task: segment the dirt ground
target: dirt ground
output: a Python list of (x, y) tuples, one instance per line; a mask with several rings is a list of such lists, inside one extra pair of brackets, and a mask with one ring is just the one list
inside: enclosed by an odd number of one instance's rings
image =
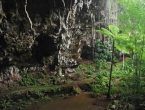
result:
[(99, 98), (92, 98), (89, 93), (85, 92), (82, 92), (82, 93), (75, 96), (67, 97), (69, 98), (65, 99), (61, 97), (56, 97), (51, 100), (52, 101), (45, 102), (41, 102), (37, 104), (32, 105), (25, 108), (24, 110), (104, 110), (111, 101), (107, 100), (105, 100), (107, 99), (103, 96)]

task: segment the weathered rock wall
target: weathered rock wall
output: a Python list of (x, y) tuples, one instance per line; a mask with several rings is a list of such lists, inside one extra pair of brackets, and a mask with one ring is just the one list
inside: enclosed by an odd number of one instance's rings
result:
[[(98, 21), (97, 14), (98, 9), (99, 0), (27, 0), (1, 0), (0, 3), (0, 72), (1, 70), (0, 77), (0, 81), (3, 82), (10, 79), (20, 79), (19, 71), (23, 71), (26, 72), (31, 71), (35, 72), (36, 71), (46, 71), (51, 74), (60, 74), (58, 75), (66, 74), (71, 70), (67, 68), (72, 68), (76, 67), (81, 59), (81, 55), (83, 44), (92, 46), (92, 42), (94, 41), (95, 37), (95, 23), (97, 19)], [(12, 78), (14, 74), (16, 78)]]

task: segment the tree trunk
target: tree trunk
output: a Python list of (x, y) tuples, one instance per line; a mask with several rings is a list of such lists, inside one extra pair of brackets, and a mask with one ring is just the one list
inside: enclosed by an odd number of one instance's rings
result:
[(114, 52), (114, 44), (115, 40), (113, 38), (112, 50), (112, 54), (111, 63), (110, 72), (109, 83), (107, 97), (105, 98), (110, 99), (111, 97), (110, 93), (111, 89), (111, 83), (112, 77), (113, 65)]

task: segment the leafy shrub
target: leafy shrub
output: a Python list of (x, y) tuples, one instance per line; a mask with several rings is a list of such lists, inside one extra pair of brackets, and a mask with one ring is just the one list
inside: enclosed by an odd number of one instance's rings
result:
[(100, 96), (101, 90), (99, 85), (96, 85), (95, 83), (91, 85), (92, 89), (92, 91), (91, 95), (94, 97), (96, 97)]
[(102, 59), (97, 59), (95, 60), (96, 64), (95, 67), (97, 72), (100, 73), (102, 73), (104, 70), (108, 70), (107, 71), (110, 69), (110, 65), (107, 61), (106, 63), (106, 60)]
[(103, 59), (109, 61), (110, 61), (111, 57), (111, 52), (109, 51), (109, 47), (110, 47), (108, 43), (102, 43), (99, 39), (96, 43), (94, 48), (95, 52), (95, 59)]
[(22, 86), (34, 85), (38, 85), (39, 83), (38, 79), (34, 78), (31, 78), (30, 74), (28, 73), (24, 73), (24, 74), (20, 82), (18, 83)]
[(72, 94), (80, 94), (80, 92), (78, 88), (73, 87)]
[(50, 101), (52, 99), (50, 97), (46, 95), (47, 96), (43, 96), (41, 99), (45, 101)]
[(0, 102), (1, 105), (0, 108), (2, 108), (2, 110), (6, 110), (7, 108), (12, 106), (10, 102), (11, 101), (5, 100), (4, 100)]
[(89, 73), (87, 74), (92, 75), (94, 72), (94, 68), (96, 68), (92, 65), (88, 65), (90, 66), (83, 64), (82, 64), (78, 66), (76, 70), (78, 72), (85, 73)]

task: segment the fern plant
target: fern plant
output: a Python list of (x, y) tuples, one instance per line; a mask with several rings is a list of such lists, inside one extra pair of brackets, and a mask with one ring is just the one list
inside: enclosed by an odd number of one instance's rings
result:
[(113, 25), (109, 25), (109, 29), (101, 28), (101, 30), (96, 30), (96, 32), (98, 32), (102, 34), (104, 34), (110, 37), (112, 41), (112, 47), (111, 62), (110, 70), (109, 83), (107, 97), (108, 99), (112, 97), (110, 96), (111, 86), (112, 74), (113, 66), (114, 52), (115, 43), (116, 45), (117, 43), (116, 44), (116, 39), (117, 39), (119, 35), (122, 35), (120, 34), (119, 33), (119, 28)]

